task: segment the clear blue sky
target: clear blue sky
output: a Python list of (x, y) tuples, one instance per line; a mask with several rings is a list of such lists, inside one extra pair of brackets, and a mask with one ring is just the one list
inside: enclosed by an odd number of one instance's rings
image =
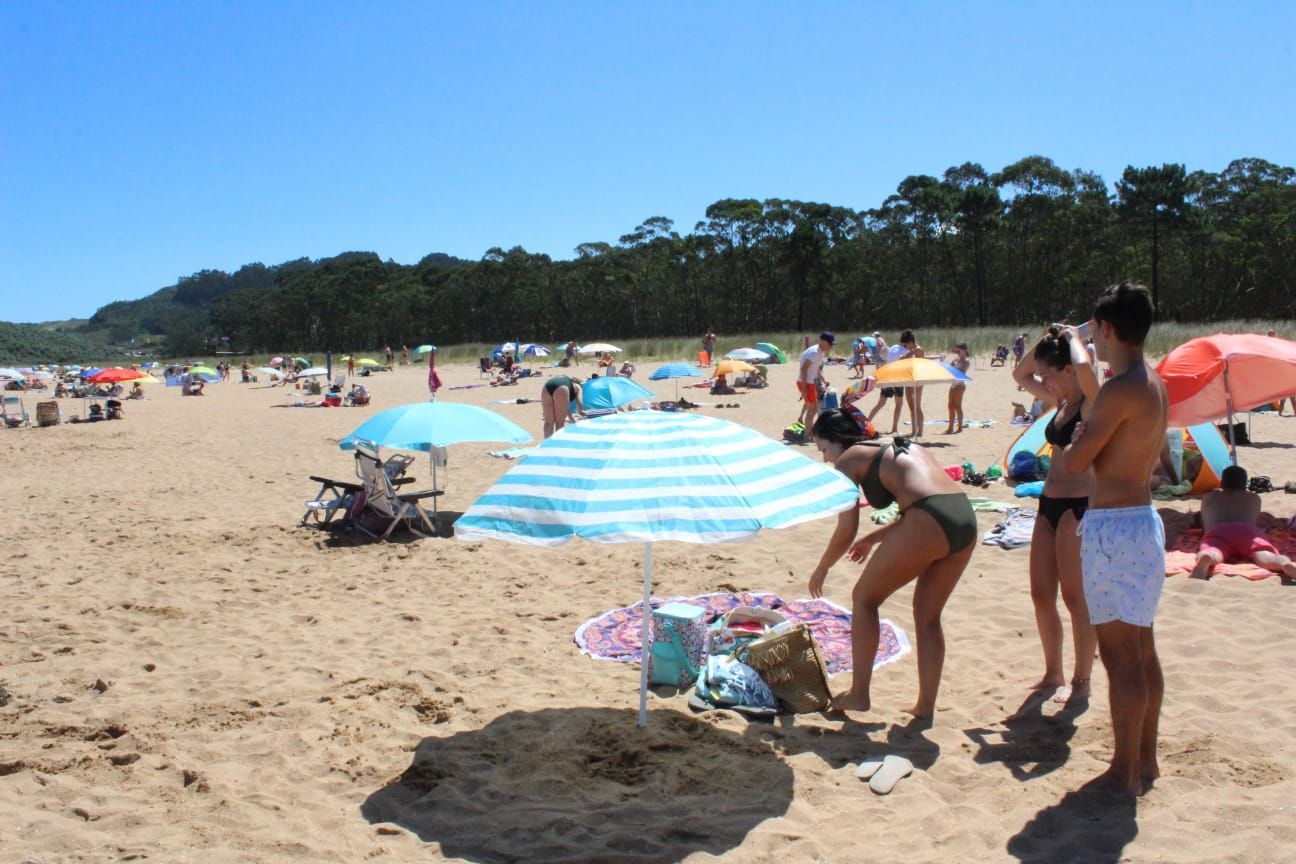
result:
[(435, 250), (476, 260), (491, 246), (516, 246), (566, 259), (582, 241), (615, 241), (649, 216), (664, 215), (689, 232), (711, 202), (727, 197), (792, 198), (865, 209), (879, 205), (904, 177), (975, 160), (992, 172), (1030, 153), (1098, 172), (1111, 184), (1126, 166), (1182, 162), (1190, 169), (1219, 170), (1244, 155), (1296, 165), (1296, 3), (849, 3), (379, 2), (14, 2), (0, 3), (0, 320), (31, 321), (87, 316), (105, 302), (141, 297), (196, 271), (365, 250), (408, 264)]

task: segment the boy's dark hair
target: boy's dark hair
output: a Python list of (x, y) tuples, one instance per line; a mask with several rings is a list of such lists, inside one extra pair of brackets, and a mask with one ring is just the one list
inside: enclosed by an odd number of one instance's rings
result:
[(904, 344), (917, 341), (912, 330), (904, 330), (900, 337), (900, 343)]
[(1096, 302), (1093, 317), (1095, 321), (1109, 323), (1112, 327), (1116, 336), (1121, 342), (1142, 347), (1153, 320), (1155, 311), (1149, 290), (1145, 286), (1125, 280), (1104, 290)]
[(1248, 477), (1246, 470), (1239, 466), (1234, 465), (1224, 469), (1221, 475), (1221, 485), (1223, 489), (1242, 490), (1247, 489)]
[(1069, 341), (1057, 327), (1050, 327), (1047, 335), (1037, 346), (1033, 355), (1036, 363), (1045, 365), (1053, 369), (1064, 370), (1071, 365), (1071, 355)]

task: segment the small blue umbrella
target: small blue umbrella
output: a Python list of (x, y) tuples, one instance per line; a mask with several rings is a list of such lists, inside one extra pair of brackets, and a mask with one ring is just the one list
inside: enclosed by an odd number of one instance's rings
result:
[[(684, 377), (701, 377), (702, 373), (698, 367), (685, 362), (675, 362), (665, 364), (649, 375), (649, 380), (657, 380), (678, 379)], [(678, 380), (676, 380), (675, 389), (675, 394), (677, 401), (679, 397), (678, 388)]]
[[(635, 410), (569, 425), (545, 441), (508, 472), (456, 521), (455, 536), (464, 540), (498, 539), (553, 547), (578, 536), (599, 543), (644, 542), (643, 649), (647, 651), (653, 542), (664, 540), (704, 543), (737, 541), (765, 529), (779, 529), (857, 507), (858, 491), (839, 471), (740, 425), (713, 417)], [(647, 663), (641, 663), (639, 726), (646, 725)]]
[(371, 442), (381, 447), (429, 452), (433, 448), (468, 441), (526, 443), (532, 436), (515, 423), (485, 408), (459, 403), (435, 402), (417, 402), (388, 409), (370, 418), (339, 443), (342, 450), (354, 450), (357, 440)]
[(619, 377), (601, 377), (587, 381), (581, 385), (582, 405), (586, 411), (603, 411), (614, 410), (633, 402), (653, 398), (654, 394), (646, 388), (630, 379)]
[(102, 369), (94, 367), (89, 367), (91, 368), (82, 369), (79, 374), (82, 379), (88, 378), (102, 371)]

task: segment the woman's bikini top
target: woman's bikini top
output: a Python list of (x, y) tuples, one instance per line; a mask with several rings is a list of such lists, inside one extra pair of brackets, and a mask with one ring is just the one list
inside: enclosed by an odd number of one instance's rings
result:
[(1055, 447), (1065, 447), (1071, 443), (1076, 426), (1082, 421), (1078, 403), (1076, 412), (1068, 422), (1059, 428), (1056, 424), (1058, 414), (1054, 416), (1046, 426), (1044, 432), (1046, 441)]
[(896, 436), (891, 443), (883, 446), (876, 457), (870, 465), (864, 477), (860, 483), (861, 488), (869, 505), (875, 509), (884, 509), (894, 503), (896, 498), (884, 485), (880, 475), (882, 461), (889, 449), (898, 454), (908, 452), (910, 440), (902, 436)]

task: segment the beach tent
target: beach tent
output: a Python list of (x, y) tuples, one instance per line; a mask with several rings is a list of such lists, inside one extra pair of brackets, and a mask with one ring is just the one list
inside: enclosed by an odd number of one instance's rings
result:
[[(1199, 495), (1218, 487), (1223, 470), (1231, 464), (1227, 443), (1217, 428), (1210, 422), (1181, 428), (1183, 432), (1185, 463), (1190, 461), (1192, 453), (1198, 453), (1202, 460), (1200, 469), (1193, 478), (1193, 484), (1188, 494)], [(1001, 463), (1006, 473), (1016, 453), (1028, 452), (1038, 456), (1050, 455), (1053, 447), (1045, 441), (1044, 430), (1055, 414), (1055, 410), (1050, 410), (1041, 416), (1021, 433), (1008, 448)]]
[(769, 362), (773, 364), (784, 364), (788, 362), (787, 356), (782, 349), (772, 343), (764, 342), (760, 342), (755, 346), (759, 350), (766, 353), (770, 358)]

